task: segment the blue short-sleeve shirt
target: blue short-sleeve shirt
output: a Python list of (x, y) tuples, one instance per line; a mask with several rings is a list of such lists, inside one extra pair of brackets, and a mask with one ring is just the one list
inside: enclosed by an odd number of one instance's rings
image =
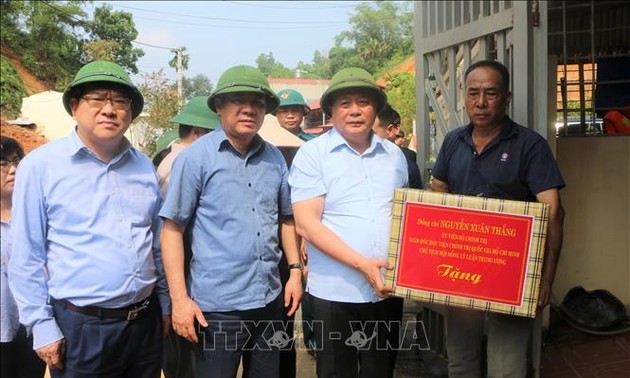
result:
[(243, 156), (234, 149), (221, 128), (217, 128), (214, 132), (207, 134), (180, 153), (174, 162), (168, 192), (159, 214), (163, 217), (188, 228), (191, 236), (192, 256), (188, 281), (189, 293), (204, 312), (243, 310), (263, 307), (277, 297), (282, 290), (277, 266), (281, 256), (279, 247), (278, 222), (279, 216), (292, 216), (289, 188), (287, 181), (288, 171), (283, 156), (277, 148), (256, 136), (247, 155)]

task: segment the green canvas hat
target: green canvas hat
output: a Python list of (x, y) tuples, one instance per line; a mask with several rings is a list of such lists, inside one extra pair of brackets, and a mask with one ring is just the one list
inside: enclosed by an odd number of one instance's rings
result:
[(174, 142), (179, 139), (179, 135), (178, 130), (174, 129), (167, 129), (158, 139), (156, 143), (156, 154), (159, 153), (167, 148)]
[(132, 118), (136, 118), (141, 112), (143, 108), (144, 102), (143, 96), (133, 83), (125, 70), (119, 65), (115, 63), (107, 61), (93, 61), (83, 66), (78, 72), (73, 80), (63, 94), (62, 101), (65, 109), (71, 116), (70, 99), (77, 97), (80, 93), (79, 88), (88, 83), (94, 83), (98, 82), (119, 84), (127, 88), (130, 92), (132, 101), (131, 106)]
[(378, 86), (373, 78), (366, 70), (355, 67), (349, 67), (338, 71), (332, 78), (329, 86), (322, 96), (320, 101), (320, 105), (325, 114), (330, 116), (330, 107), (332, 103), (333, 95), (338, 91), (351, 88), (356, 89), (366, 89), (373, 92), (376, 96), (378, 102), (376, 111), (378, 112), (384, 107), (387, 102), (387, 97), (384, 91)]
[(214, 101), (217, 97), (225, 94), (232, 93), (247, 92), (260, 93), (266, 96), (266, 113), (269, 113), (276, 109), (280, 101), (276, 95), (272, 90), (267, 79), (259, 69), (245, 65), (240, 65), (229, 68), (220, 77), (216, 88), (207, 100), (208, 106), (211, 110), (216, 112)]
[(207, 102), (208, 96), (198, 96), (189, 100), (181, 111), (177, 115), (170, 119), (170, 122), (192, 126), (194, 126), (212, 130), (216, 129), (219, 122), (219, 118), (217, 114), (208, 108)]
[[(277, 95), (279, 97), (280, 101), (278, 108), (286, 106), (302, 106), (304, 110), (303, 114), (309, 113), (311, 109), (308, 106), (302, 95), (298, 91), (291, 89), (285, 89), (278, 92)], [(277, 109), (272, 112), (273, 115), (275, 115)]]

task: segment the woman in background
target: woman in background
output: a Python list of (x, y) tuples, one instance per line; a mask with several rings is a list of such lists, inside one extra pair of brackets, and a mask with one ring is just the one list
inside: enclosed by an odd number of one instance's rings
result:
[(45, 365), (32, 348), (32, 337), (28, 335), (25, 327), (19, 324), (17, 306), (8, 286), (8, 273), (7, 269), (12, 249), (12, 240), (10, 227), (12, 200), (16, 169), (19, 162), (24, 157), (24, 153), (18, 142), (14, 139), (2, 136), (0, 140), (0, 222), (1, 228), (0, 238), (1, 266), (0, 289), (1, 293), (0, 304), (0, 316), (1, 320), (0, 335), (0, 361), (1, 377), (27, 378), (34, 377), (40, 378), (44, 376), (45, 370)]

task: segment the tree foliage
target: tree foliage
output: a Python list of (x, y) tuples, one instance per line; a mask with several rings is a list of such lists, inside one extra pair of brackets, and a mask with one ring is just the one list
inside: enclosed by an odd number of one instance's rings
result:
[(264, 75), (268, 77), (285, 78), (291, 78), (295, 77), (295, 72), (291, 69), (286, 67), (279, 62), (276, 61), (274, 57), (272, 51), (267, 54), (260, 54), (256, 60), (257, 66)]
[(187, 101), (194, 97), (201, 96), (209, 96), (213, 90), (213, 86), (209, 78), (202, 74), (198, 74), (190, 78), (183, 76), (183, 95), (185, 100)]
[(87, 28), (91, 38), (87, 43), (93, 44), (102, 41), (106, 41), (106, 47), (109, 51), (111, 58), (110, 60), (119, 64), (135, 74), (139, 73), (136, 64), (137, 60), (144, 55), (144, 50), (133, 47), (131, 42), (137, 38), (138, 34), (133, 20), (133, 16), (130, 12), (117, 11), (113, 11), (110, 5), (105, 4), (100, 7), (95, 9), (93, 22), (89, 23)]
[(405, 132), (407, 134), (413, 133), (413, 121), (416, 116), (416, 111), (415, 78), (413, 74), (406, 72), (398, 73), (391, 76), (388, 87), (386, 91), (388, 97), (388, 101), (399, 113), (401, 117), (401, 127)]
[(350, 17), (351, 30), (341, 32), (336, 38), (334, 48), (330, 51), (331, 67), (335, 71), (351, 65), (361, 67), (376, 75), (389, 61), (397, 55), (405, 57), (413, 53), (413, 12), (409, 10), (410, 2), (377, 1), (372, 3), (361, 3), (356, 6), (354, 15)]
[(22, 65), (28, 69), (51, 88), (63, 88), (81, 66), (81, 43), (78, 35), (84, 32), (86, 13), (79, 7), (86, 1), (50, 2), (27, 1), (23, 2), (0, 1), (1, 36), (2, 44), (8, 45), (13, 51), (21, 57)]
[(63, 90), (83, 64), (96, 59), (112, 60), (134, 73), (138, 72), (135, 62), (145, 53), (140, 49), (133, 48), (131, 43), (138, 35), (130, 12), (113, 12), (111, 6), (105, 4), (95, 9), (93, 19), (89, 21), (87, 13), (81, 8), (92, 1), (77, 0), (65, 1), (11, 1), (1, 0), (0, 5), (0, 38), (3, 45), (7, 46), (20, 57), (22, 65), (31, 72), (51, 89)]
[(335, 37), (335, 45), (325, 54), (315, 50), (311, 63), (299, 62), (294, 70), (284, 66), (274, 58), (272, 53), (258, 55), (256, 62), (258, 67), (267, 76), (276, 77), (293, 78), (296, 70), (308, 73), (305, 77), (324, 78), (330, 78), (342, 68), (353, 66), (363, 68), (375, 76), (379, 76), (396, 64), (401, 62), (414, 52), (413, 37), (413, 12), (410, 8), (411, 2), (407, 1), (377, 1), (358, 4), (350, 18), (351, 29), (342, 32)]
[(297, 65), (296, 69), (303, 73), (307, 73), (306, 77), (318, 78), (325, 79), (329, 79), (331, 76), (330, 59), (319, 51), (315, 51), (313, 57), (312, 64), (307, 64), (300, 61)]
[(0, 92), (3, 94), (0, 97), (0, 108), (4, 116), (12, 118), (17, 117), (20, 113), (22, 98), (26, 96), (26, 90), (16, 71), (8, 60), (2, 55), (0, 66)]
[(161, 136), (164, 131), (175, 126), (170, 120), (179, 110), (179, 102), (177, 96), (177, 92), (171, 85), (166, 77), (163, 69), (149, 74), (143, 75), (144, 82), (139, 85), (139, 89), (143, 95), (145, 103), (143, 111), (143, 116), (139, 117), (139, 124), (142, 124), (141, 130), (138, 130), (137, 139), (141, 149), (150, 156), (154, 154), (156, 141)]
[(109, 40), (96, 40), (86, 42), (83, 46), (83, 51), (86, 61), (102, 60), (111, 61), (115, 61), (116, 57), (116, 52), (119, 48), (119, 44), (117, 41)]
[[(190, 55), (184, 52), (188, 49), (185, 47), (181, 47), (182, 55), (182, 68), (184, 71), (188, 69), (188, 67), (190, 59)], [(169, 50), (174, 54), (174, 57), (168, 62), (169, 66), (177, 70), (178, 50), (180, 49), (173, 49)]]

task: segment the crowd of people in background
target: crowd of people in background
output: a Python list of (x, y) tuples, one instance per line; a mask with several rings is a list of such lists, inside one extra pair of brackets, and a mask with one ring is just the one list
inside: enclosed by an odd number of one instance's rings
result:
[[(47, 366), (52, 377), (178, 377), (234, 377), (241, 368), (244, 377), (296, 377), (294, 314), (302, 305), (304, 344), (315, 358), (318, 377), (393, 377), (404, 303), (384, 281), (384, 271), (394, 268), (387, 261), (394, 189), (425, 187), (415, 153), (402, 145), (405, 137), (398, 112), (387, 101), (387, 96), (367, 71), (352, 66), (335, 73), (319, 104), (333, 125), (329, 131), (317, 137), (302, 130), (303, 118), (310, 110), (301, 93), (290, 88), (274, 93), (266, 77), (255, 67), (240, 65), (225, 70), (211, 95), (192, 98), (172, 120), (178, 131), (163, 135), (153, 160), (131, 145), (124, 134), (144, 107), (144, 98), (121, 65), (97, 60), (82, 67), (63, 94), (63, 107), (77, 122), (68, 137), (48, 143), (26, 155), (15, 139), (0, 139), (0, 193), (2, 237), (2, 377), (42, 377)], [(563, 211), (559, 191), (565, 185), (545, 139), (511, 120), (505, 113), (511, 99), (508, 70), (499, 62), (479, 61), (465, 72), (465, 100), (470, 123), (447, 134), (432, 173), (430, 189), (441, 192), (549, 203), (550, 221), (539, 306), (547, 306), (562, 240)], [(491, 376), (525, 377), (527, 343), (532, 326), (531, 319), (472, 310), (447, 308), (449, 376), (481, 376), (483, 319), (489, 315), (488, 371)], [(305, 142), (296, 152), (288, 155), (258, 135), (266, 114), (274, 114), (280, 126)], [(355, 321), (366, 325), (365, 334), (379, 336), (368, 347), (358, 348), (350, 342)], [(507, 156), (514, 163), (497, 166)]]

